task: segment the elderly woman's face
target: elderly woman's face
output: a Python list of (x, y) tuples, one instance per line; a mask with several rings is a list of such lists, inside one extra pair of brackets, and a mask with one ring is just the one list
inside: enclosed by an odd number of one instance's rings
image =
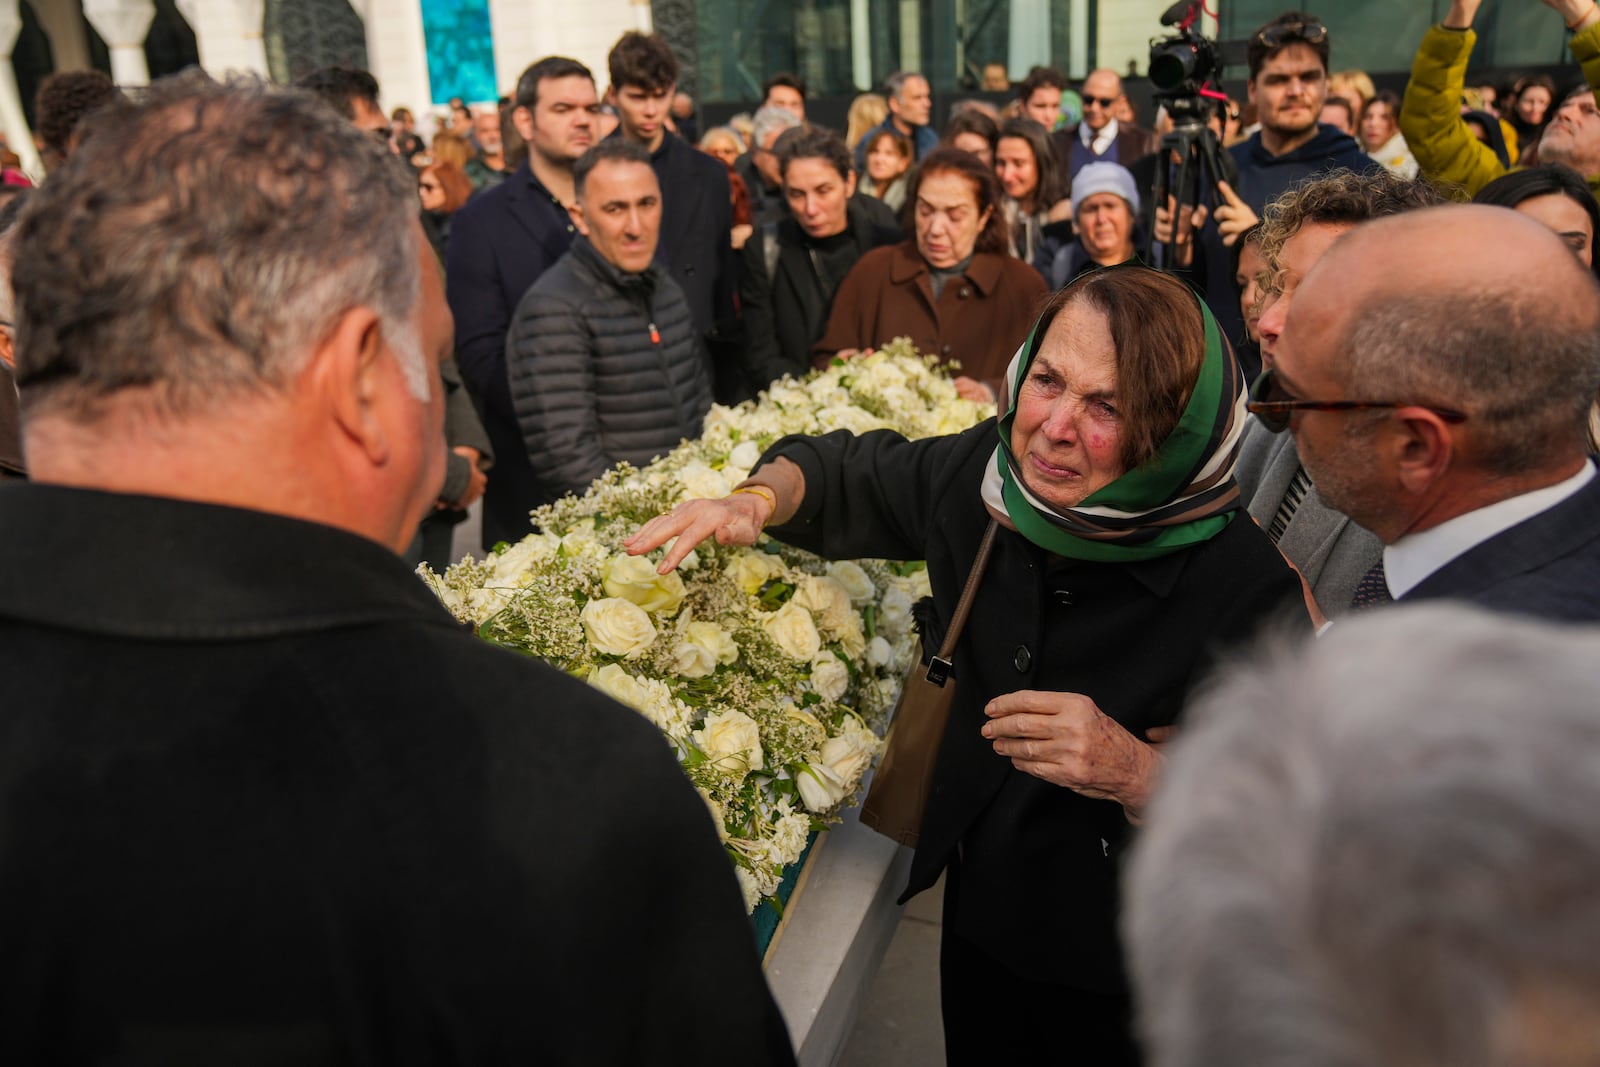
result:
[(1035, 496), (1057, 508), (1074, 507), (1124, 474), (1121, 458), (1122, 427), (1116, 402), (1117, 359), (1107, 314), (1080, 298), (1062, 309), (1051, 324), (1018, 392), (1011, 441), (1024, 484)]
[(949, 270), (973, 254), (977, 240), (988, 220), (991, 209), (980, 211), (972, 181), (958, 172), (937, 171), (925, 176), (919, 186), (915, 209), (915, 226), (918, 249), (925, 261), (936, 269)]

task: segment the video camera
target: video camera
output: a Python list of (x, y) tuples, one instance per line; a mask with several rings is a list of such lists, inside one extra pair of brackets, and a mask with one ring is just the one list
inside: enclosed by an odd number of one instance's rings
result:
[[(1148, 75), (1158, 98), (1168, 103), (1168, 113), (1198, 111), (1202, 91), (1208, 82), (1220, 81), (1223, 68), (1217, 44), (1193, 29), (1203, 8), (1200, 0), (1179, 0), (1163, 14), (1160, 21), (1163, 26), (1177, 26), (1177, 32), (1170, 36), (1151, 40)], [(1175, 109), (1170, 104), (1187, 100), (1193, 100), (1192, 108)]]

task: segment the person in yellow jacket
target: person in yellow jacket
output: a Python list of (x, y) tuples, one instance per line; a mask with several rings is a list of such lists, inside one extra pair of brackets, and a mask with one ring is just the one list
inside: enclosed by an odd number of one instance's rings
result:
[[(1477, 37), (1470, 27), (1482, 0), (1453, 0), (1443, 23), (1428, 30), (1415, 57), (1400, 114), (1400, 129), (1427, 179), (1461, 185), (1469, 196), (1508, 171), (1492, 150), (1474, 137), (1459, 115), (1467, 65)], [(1582, 67), (1588, 87), (1573, 92), (1561, 104), (1556, 118), (1549, 123), (1539, 144), (1540, 163), (1562, 163), (1581, 173), (1600, 200), (1600, 113), (1595, 94), (1600, 88), (1600, 7), (1595, 0), (1541, 0), (1559, 14), (1571, 32), (1569, 48)]]

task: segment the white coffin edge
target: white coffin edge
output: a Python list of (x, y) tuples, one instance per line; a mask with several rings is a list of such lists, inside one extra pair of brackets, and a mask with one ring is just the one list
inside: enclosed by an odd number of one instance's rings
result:
[(860, 824), (858, 808), (845, 812), (842, 823), (820, 837), (767, 958), (766, 977), (787, 1024), (801, 1067), (830, 1067), (838, 1060), (904, 910), (896, 901), (907, 881), (912, 852)]

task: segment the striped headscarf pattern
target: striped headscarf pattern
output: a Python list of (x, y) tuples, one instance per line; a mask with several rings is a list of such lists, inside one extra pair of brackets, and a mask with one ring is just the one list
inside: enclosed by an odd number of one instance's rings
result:
[(1166, 555), (1217, 536), (1241, 508), (1240, 491), (1233, 474), (1247, 412), (1243, 375), (1205, 303), (1193, 292), (1205, 329), (1205, 354), (1194, 389), (1174, 430), (1150, 458), (1072, 508), (1056, 508), (1027, 489), (1010, 443), (1017, 394), (1044, 337), (1037, 323), (1007, 369), (998, 423), (999, 443), (980, 491), (988, 510), (1001, 524), (1016, 530), (1043, 549), (1070, 558), (1110, 562), (1144, 560)]

